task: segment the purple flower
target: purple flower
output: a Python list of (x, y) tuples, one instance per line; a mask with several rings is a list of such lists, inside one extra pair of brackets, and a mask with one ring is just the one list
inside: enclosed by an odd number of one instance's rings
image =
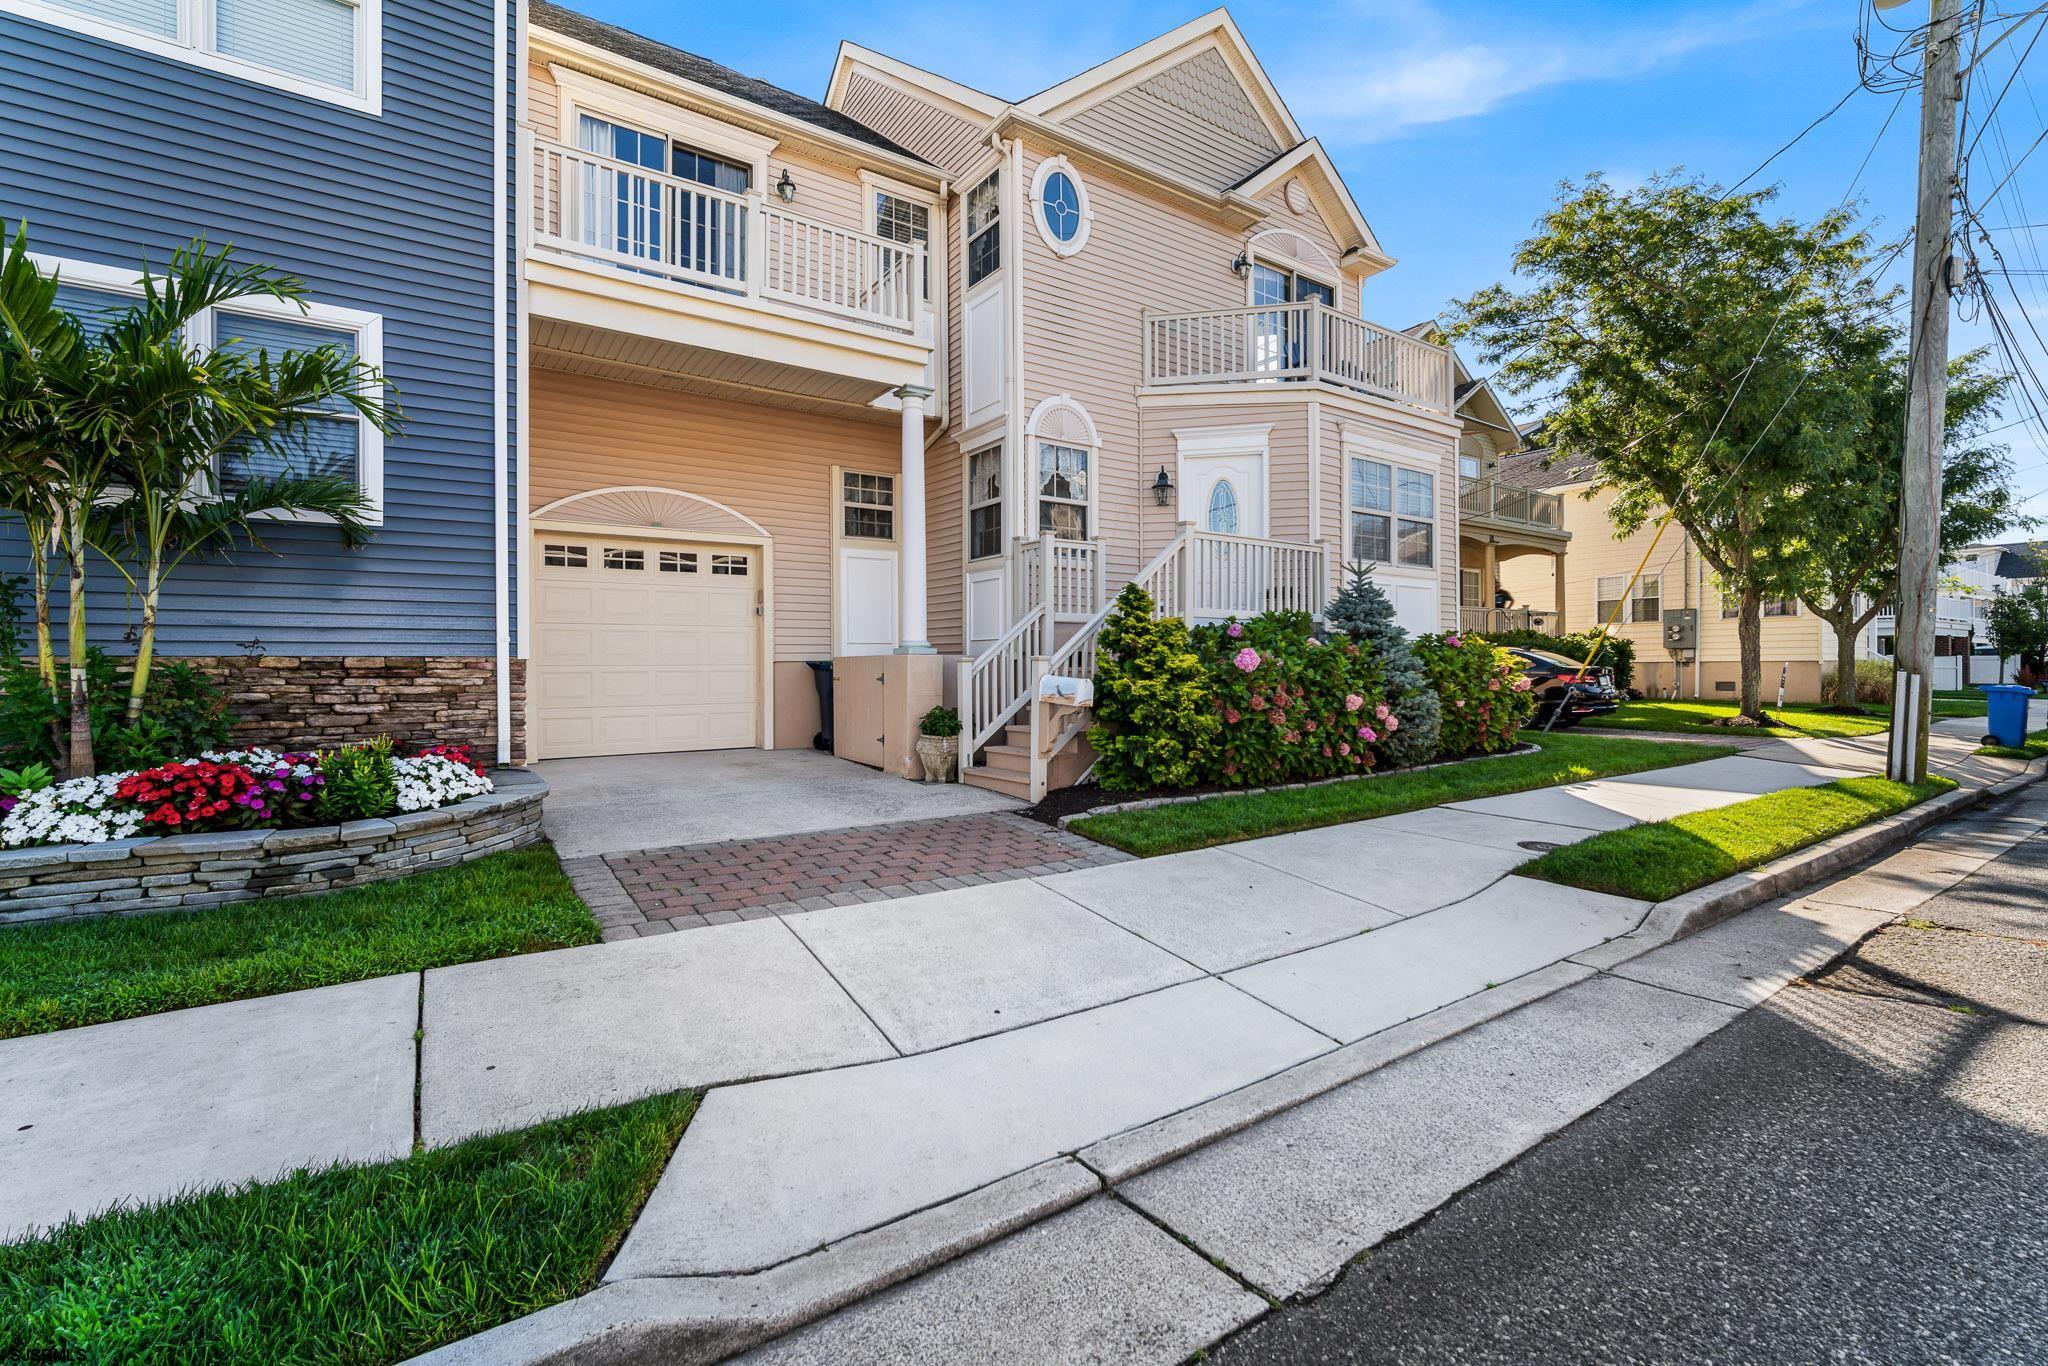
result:
[(1233, 660), (1233, 664), (1241, 671), (1247, 673), (1253, 672), (1260, 666), (1261, 658), (1255, 649), (1246, 646), (1238, 652)]
[(1345, 706), (1347, 711), (1355, 712), (1361, 709), (1365, 703), (1363, 697), (1355, 693), (1346, 695)]
[(1242, 637), (1244, 633), (1242, 625), (1234, 621), (1227, 626), (1227, 634), (1230, 639), (1238, 639)]

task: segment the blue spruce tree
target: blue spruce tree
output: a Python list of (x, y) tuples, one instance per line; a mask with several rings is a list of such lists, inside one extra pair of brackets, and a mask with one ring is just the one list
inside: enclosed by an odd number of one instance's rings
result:
[(1409, 643), (1407, 632), (1397, 624), (1391, 602), (1371, 579), (1369, 566), (1355, 563), (1348, 566), (1350, 580), (1331, 603), (1325, 614), (1328, 625), (1368, 647), (1386, 675), (1390, 694), (1389, 703), (1400, 723), (1399, 728), (1381, 738), (1380, 749), (1390, 765), (1404, 767), (1427, 763), (1437, 753), (1441, 729), (1441, 705)]

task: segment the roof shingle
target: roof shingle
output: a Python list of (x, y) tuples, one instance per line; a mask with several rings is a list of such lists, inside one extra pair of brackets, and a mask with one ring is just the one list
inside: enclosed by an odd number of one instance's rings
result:
[(543, 0), (529, 0), (530, 23), (714, 90), (920, 163), (920, 157), (847, 116), (807, 98), (696, 55)]

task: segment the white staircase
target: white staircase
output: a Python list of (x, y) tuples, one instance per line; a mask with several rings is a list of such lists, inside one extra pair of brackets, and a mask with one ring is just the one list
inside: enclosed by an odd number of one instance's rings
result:
[[(1089, 708), (1038, 695), (1046, 677), (1093, 679), (1100, 632), (1113, 606), (1099, 544), (1044, 540), (1020, 547), (1025, 604), (1018, 621), (977, 657), (959, 665), (958, 698), (962, 724), (961, 781), (1035, 803), (1049, 790), (1074, 785), (1093, 763), (1082, 736), (1089, 725)], [(1193, 624), (1284, 609), (1321, 615), (1329, 594), (1328, 559), (1322, 546), (1198, 531), (1192, 523), (1182, 523), (1173, 541), (1132, 578), (1154, 600), (1155, 618), (1179, 616)], [(1061, 622), (1079, 622), (1063, 641), (1056, 637)], [(1093, 604), (1084, 618), (1078, 608)]]

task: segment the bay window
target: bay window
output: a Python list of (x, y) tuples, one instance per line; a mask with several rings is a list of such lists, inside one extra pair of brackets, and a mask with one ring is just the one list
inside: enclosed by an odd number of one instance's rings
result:
[(1000, 171), (991, 174), (967, 193), (965, 204), (966, 283), (970, 287), (991, 275), (1001, 266), (1000, 175)]
[(967, 459), (968, 559), (977, 560), (1001, 555), (1003, 549), (1002, 484), (1002, 447), (998, 445), (971, 453)]

